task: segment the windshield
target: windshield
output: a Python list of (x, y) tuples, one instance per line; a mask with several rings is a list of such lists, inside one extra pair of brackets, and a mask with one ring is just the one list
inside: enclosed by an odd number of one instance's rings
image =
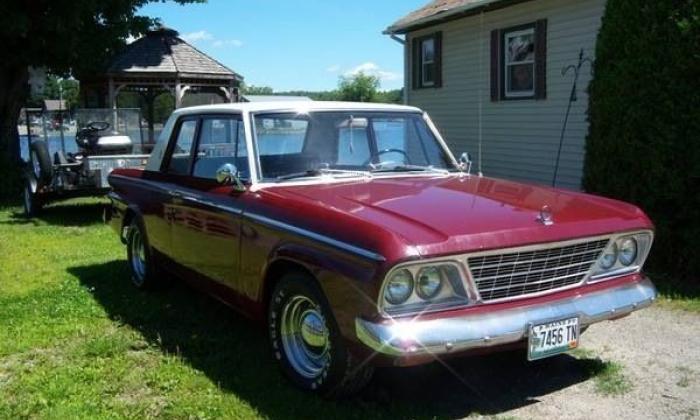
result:
[(456, 169), (420, 114), (415, 113), (359, 112), (344, 111), (340, 112), (313, 112), (306, 114), (286, 113), (259, 114), (254, 116), (256, 147), (259, 158), (262, 179), (267, 180), (283, 180), (324, 175), (333, 177), (352, 176), (389, 172), (443, 172)]

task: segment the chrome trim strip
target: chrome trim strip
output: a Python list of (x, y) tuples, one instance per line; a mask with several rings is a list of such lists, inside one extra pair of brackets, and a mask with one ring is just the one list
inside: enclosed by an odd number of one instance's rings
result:
[[(380, 254), (319, 234), (302, 228), (268, 218), (264, 216), (251, 213), (244, 212), (242, 208), (237, 208), (221, 204), (187, 193), (183, 193), (177, 198), (200, 204), (213, 207), (219, 210), (243, 216), (269, 226), (288, 231), (305, 237), (366, 258), (380, 262), (386, 261), (386, 258)], [(170, 193), (176, 190), (170, 189), (157, 182), (143, 179), (136, 179), (116, 174), (111, 176), (130, 182), (144, 185), (160, 192)]]
[(650, 305), (656, 299), (657, 293), (655, 287), (649, 279), (645, 277), (639, 281), (612, 288), (574, 296), (556, 301), (504, 310), (455, 317), (426, 320), (416, 320), (409, 318), (390, 319), (380, 323), (373, 323), (360, 318), (355, 319), (356, 333), (359, 340), (376, 352), (398, 357), (427, 354), (438, 355), (517, 342), (527, 338), (529, 324), (556, 319), (561, 319), (580, 316), (581, 328), (602, 321), (620, 317)]
[(186, 194), (182, 194), (180, 197), (182, 200), (192, 202), (201, 205), (212, 207), (219, 210), (236, 215), (240, 215), (244, 212), (242, 208), (237, 208), (221, 204), (216, 203), (216, 202), (200, 198), (199, 197)]
[(257, 214), (245, 213), (244, 216), (263, 224), (291, 232), (336, 248), (347, 251), (360, 256), (380, 262), (386, 261), (385, 257), (379, 254), (320, 234), (295, 226), (268, 218)]

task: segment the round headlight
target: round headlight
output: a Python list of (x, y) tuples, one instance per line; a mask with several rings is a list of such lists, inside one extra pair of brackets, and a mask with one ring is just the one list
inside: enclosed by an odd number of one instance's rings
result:
[(425, 300), (432, 299), (440, 292), (442, 285), (442, 276), (439, 268), (435, 266), (430, 266), (424, 268), (419, 271), (417, 281), (417, 285), (416, 289), (418, 296)]
[(600, 260), (600, 267), (606, 270), (611, 268), (615, 263), (617, 259), (618, 255), (618, 248), (616, 243), (614, 243), (605, 250), (603, 255)]
[(401, 269), (392, 274), (392, 275), (385, 287), (384, 293), (384, 297), (387, 302), (393, 305), (397, 305), (406, 301), (410, 296), (413, 290), (414, 283), (412, 273), (406, 269)]
[(619, 247), (619, 262), (625, 266), (629, 266), (636, 260), (638, 251), (637, 241), (633, 238), (630, 237), (622, 240)]

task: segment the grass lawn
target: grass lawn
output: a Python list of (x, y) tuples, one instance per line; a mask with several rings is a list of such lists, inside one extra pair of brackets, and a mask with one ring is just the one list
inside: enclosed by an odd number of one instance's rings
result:
[[(283, 379), (268, 351), (265, 331), (217, 302), (178, 283), (160, 293), (141, 293), (129, 285), (124, 249), (114, 232), (101, 223), (102, 200), (73, 200), (52, 206), (40, 217), (31, 221), (21, 217), (19, 207), (0, 206), (0, 418), (112, 418), (116, 417), (217, 418), (375, 418), (425, 418), (464, 415), (479, 411), (479, 405), (465, 407), (464, 394), (442, 395), (449, 387), (464, 386), (464, 378), (446, 385), (445, 375), (412, 374), (409, 369), (381, 375), (359, 398), (331, 403), (296, 390)], [(488, 369), (504, 366), (524, 378), (540, 374), (558, 377), (559, 382), (523, 383), (522, 396), (512, 389), (508, 378), (500, 374), (490, 385), (495, 396), (484, 403), (487, 411), (496, 405), (516, 405), (520, 402), (498, 401), (505, 386), (512, 390), (508, 397), (525, 399), (534, 386), (563, 387), (590, 378), (585, 366), (572, 357), (562, 356), (558, 362), (547, 365), (511, 364), (497, 360)], [(476, 398), (484, 391), (466, 384)], [(419, 391), (403, 392), (413, 381)], [(542, 373), (543, 366), (552, 366), (550, 372)], [(422, 387), (430, 391), (424, 397)]]
[(0, 214), (0, 418), (15, 419), (25, 417), (62, 418), (164, 417), (169, 418), (317, 418), (321, 412), (327, 418), (389, 418), (418, 416), (430, 408), (407, 404), (396, 406), (383, 402), (327, 402), (296, 390), (283, 379), (269, 354), (264, 330), (215, 301), (178, 284), (161, 293), (141, 293), (130, 287), (125, 262), (125, 251), (114, 232), (101, 223), (101, 200), (76, 200), (49, 207), (42, 217), (29, 221), (20, 217), (20, 207), (2, 207)]

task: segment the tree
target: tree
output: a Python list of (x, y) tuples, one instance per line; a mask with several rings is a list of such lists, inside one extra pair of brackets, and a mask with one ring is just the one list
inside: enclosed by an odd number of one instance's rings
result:
[(357, 72), (359, 73), (349, 76), (341, 76), (338, 88), (338, 95), (340, 99), (345, 101), (366, 102), (371, 102), (375, 101), (380, 83), (379, 78), (375, 76), (366, 74), (362, 72)]
[(71, 110), (77, 107), (79, 103), (79, 83), (77, 80), (69, 78), (63, 78), (53, 75), (49, 75), (45, 84), (43, 93), (38, 97), (32, 98), (35, 102), (47, 99), (62, 99), (66, 101), (67, 109)]
[(401, 104), (403, 101), (403, 89), (397, 89), (393, 90), (383, 91), (378, 92), (376, 99), (376, 102)]
[[(19, 184), (19, 140), (17, 125), (20, 110), (27, 98), (28, 68), (32, 66), (47, 69), (49, 73), (62, 76), (72, 75), (79, 79), (83, 76), (99, 71), (108, 58), (123, 48), (129, 35), (138, 36), (157, 23), (156, 19), (136, 14), (139, 8), (150, 2), (164, 0), (77, 0), (67, 1), (45, 0), (3, 0), (0, 4), (0, 38), (3, 42), (2, 49), (6, 52), (0, 60), (0, 198), (15, 193)], [(205, 0), (172, 0), (180, 4), (201, 2)]]
[(650, 268), (676, 278), (694, 278), (699, 285), (700, 255), (696, 241), (700, 233), (700, 113), (700, 3), (696, 0), (659, 0), (651, 2), (631, 2), (627, 0), (608, 0), (597, 43), (594, 78), (590, 84), (589, 107), (590, 132), (587, 139), (584, 175), (585, 190), (638, 204), (650, 216), (656, 227), (655, 245), (650, 255)]
[(242, 89), (243, 94), (254, 95), (273, 95), (274, 93), (273, 89), (268, 86), (264, 86), (244, 85)]

